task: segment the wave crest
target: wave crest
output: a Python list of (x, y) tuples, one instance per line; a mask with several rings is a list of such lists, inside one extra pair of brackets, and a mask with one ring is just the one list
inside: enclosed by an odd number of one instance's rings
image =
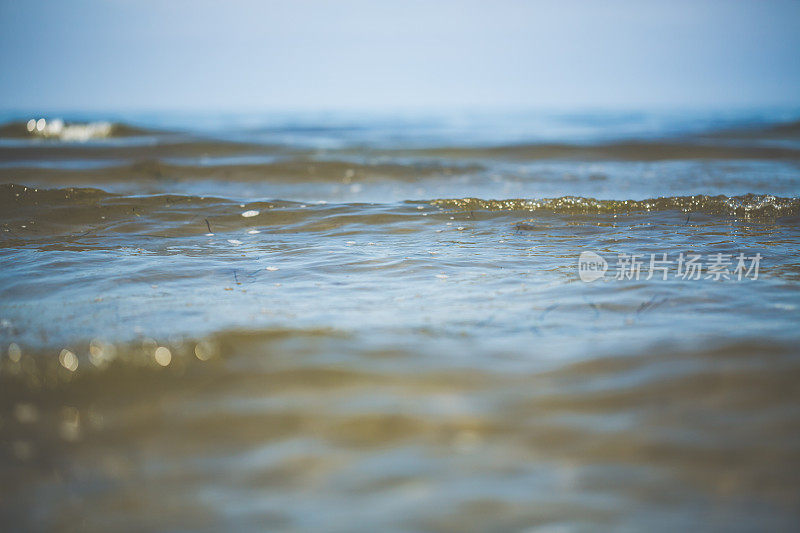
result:
[(547, 212), (571, 214), (621, 214), (642, 212), (665, 211), (702, 212), (715, 215), (725, 215), (743, 217), (775, 217), (796, 216), (800, 214), (800, 199), (764, 195), (749, 194), (738, 196), (709, 196), (705, 195), (664, 197), (641, 200), (607, 200), (570, 196), (546, 199), (526, 199), (486, 200), (475, 198), (432, 200), (432, 204), (441, 208), (465, 211), (481, 210), (492, 211), (518, 211)]
[(13, 122), (0, 126), (0, 138), (30, 138), (53, 139), (70, 142), (84, 142), (89, 140), (116, 137), (136, 136), (148, 133), (146, 130), (123, 124), (104, 121), (70, 123), (60, 119), (31, 118), (27, 121)]

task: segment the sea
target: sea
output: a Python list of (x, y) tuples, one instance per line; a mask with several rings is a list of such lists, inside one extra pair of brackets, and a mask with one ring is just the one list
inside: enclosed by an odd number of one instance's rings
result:
[(536, 110), (269, 112), (0, 113), (0, 529), (7, 531), (320, 531), (333, 532), (632, 531), (796, 531), (800, 526), (800, 109), (751, 110), (573, 111)]

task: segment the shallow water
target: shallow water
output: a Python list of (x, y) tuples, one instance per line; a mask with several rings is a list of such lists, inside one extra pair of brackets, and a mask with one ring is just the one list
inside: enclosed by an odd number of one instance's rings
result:
[[(0, 129), (0, 341), (0, 513), (14, 528), (103, 530), (124, 525), (135, 529), (391, 531), (567, 530), (732, 530), (795, 529), (800, 521), (800, 362), (797, 346), (800, 315), (800, 134), (794, 113), (722, 115), (641, 114), (421, 116), (270, 116), (74, 117), (126, 121), (124, 126), (71, 130), (106, 133), (89, 141), (27, 132), (25, 120)], [(583, 282), (577, 265), (582, 252), (594, 252), (608, 262), (603, 278)], [(698, 280), (679, 271), (694, 254), (704, 266)], [(624, 268), (629, 255), (643, 261), (638, 273)], [(727, 261), (723, 270), (708, 270), (717, 254)]]

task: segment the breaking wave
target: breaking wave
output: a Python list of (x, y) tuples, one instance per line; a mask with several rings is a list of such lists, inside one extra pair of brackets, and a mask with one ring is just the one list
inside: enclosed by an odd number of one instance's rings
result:
[[(705, 213), (709, 215), (743, 217), (794, 217), (800, 215), (800, 198), (769, 195), (748, 194), (739, 196), (710, 195), (675, 196), (636, 200), (597, 199), (573, 196), (537, 199), (498, 199), (463, 198), (424, 200), (396, 203), (398, 210), (418, 211), (420, 204), (428, 204), (443, 210), (466, 212), (473, 211), (504, 212), (539, 212), (563, 214), (622, 214), (673, 211)], [(46, 207), (102, 209), (108, 214), (108, 209), (129, 215), (137, 209), (149, 209), (152, 216), (165, 206), (172, 210), (180, 204), (186, 210), (216, 207), (221, 213), (238, 216), (243, 209), (268, 211), (277, 208), (307, 208), (308, 206), (299, 202), (276, 200), (246, 202), (246, 206), (233, 200), (203, 196), (181, 195), (126, 195), (109, 193), (97, 188), (76, 188), (40, 189), (14, 184), (0, 185), (0, 205), (5, 211), (7, 220), (17, 209)], [(333, 205), (323, 202), (315, 205), (331, 209), (357, 212), (372, 207), (384, 209), (383, 204), (346, 203)]]
[(115, 123), (107, 121), (83, 122), (66, 122), (61, 119), (32, 118), (26, 121), (13, 122), (0, 126), (0, 138), (10, 138), (53, 139), (62, 141), (83, 142), (94, 139), (135, 136), (150, 133), (150, 130), (119, 123)]
[(787, 217), (800, 215), (800, 199), (779, 197), (768, 195), (747, 194), (740, 196), (714, 196), (702, 195), (665, 197), (641, 200), (602, 200), (571, 196), (546, 199), (528, 199), (486, 200), (474, 198), (433, 200), (432, 204), (443, 208), (464, 211), (482, 210), (493, 211), (518, 211), (547, 212), (571, 214), (622, 214), (642, 212), (665, 211), (701, 212), (713, 215), (723, 215), (743, 217)]

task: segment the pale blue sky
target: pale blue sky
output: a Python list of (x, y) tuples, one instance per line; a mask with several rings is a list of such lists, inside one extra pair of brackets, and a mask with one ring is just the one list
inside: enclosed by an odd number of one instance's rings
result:
[(165, 0), (0, 1), (0, 95), (2, 110), (121, 110), (154, 109), (234, 110), (451, 107), (606, 108), (800, 106), (800, 1), (715, 0), (617, 1), (349, 1)]

